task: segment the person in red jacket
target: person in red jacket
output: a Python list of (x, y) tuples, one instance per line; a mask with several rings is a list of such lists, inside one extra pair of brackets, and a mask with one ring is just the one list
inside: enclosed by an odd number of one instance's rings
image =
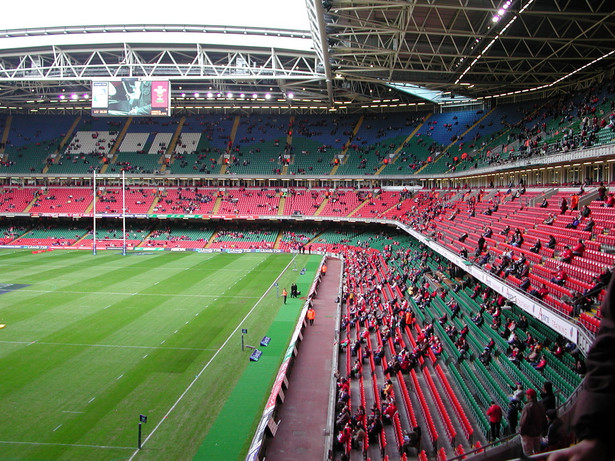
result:
[(394, 417), (397, 412), (397, 408), (394, 402), (392, 401), (383, 409), (382, 416), (384, 421), (388, 423), (393, 423), (393, 421)]
[(573, 257), (573, 253), (572, 250), (569, 245), (566, 245), (564, 249), (562, 251), (559, 256), (559, 260), (566, 263), (570, 263)]
[(557, 270), (552, 272), (553, 276), (550, 280), (551, 282), (561, 286), (564, 285), (567, 279), (567, 274), (565, 270), (563, 269), (561, 265), (557, 265)]
[(579, 239), (577, 244), (572, 248), (572, 252), (574, 256), (577, 256), (582, 257), (586, 248), (586, 247), (582, 239)]
[(502, 417), (502, 408), (493, 401), (491, 401), (491, 404), (486, 413), (488, 417), (490, 425), (490, 441), (494, 441), (500, 438), (500, 429)]

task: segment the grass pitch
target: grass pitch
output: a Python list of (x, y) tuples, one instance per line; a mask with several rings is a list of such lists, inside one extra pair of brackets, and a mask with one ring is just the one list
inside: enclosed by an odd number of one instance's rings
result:
[[(316, 266), (317, 256), (255, 253), (237, 255), (163, 252), (121, 254), (114, 252), (57, 251), (41, 253), (0, 250), (0, 324), (7, 324), (0, 332), (0, 459), (9, 460), (192, 460), (198, 450), (204, 460), (202, 443), (246, 367), (261, 365), (248, 362), (249, 351), (241, 352), (241, 328), (247, 328), (246, 344), (258, 344), (283, 305), (276, 293), (296, 280), (303, 294), (310, 288)], [(276, 340), (285, 345), (304, 301), (289, 298), (284, 315), (293, 319)], [(239, 454), (244, 454), (252, 434), (234, 434)], [(143, 450), (136, 451), (138, 421), (141, 413), (149, 418), (142, 428)], [(254, 410), (237, 415), (237, 420), (244, 419), (248, 432), (255, 427)], [(266, 396), (256, 395), (258, 414)], [(275, 376), (260, 376), (267, 386)], [(309, 266), (305, 275), (294, 269)], [(235, 453), (227, 459), (238, 459)]]

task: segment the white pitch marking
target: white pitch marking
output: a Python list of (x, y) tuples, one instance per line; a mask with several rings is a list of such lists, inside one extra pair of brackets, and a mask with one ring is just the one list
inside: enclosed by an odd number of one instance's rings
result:
[[(203, 367), (179, 397), (144, 440), (142, 444), (143, 446), (152, 437), (157, 430), (179, 404), (201, 376), (215, 359), (221, 351), (234, 336), (247, 319), (266, 296), (272, 288), (273, 283), (263, 294), (239, 323), (236, 328), (232, 331), (224, 342), (216, 351), (207, 363)], [(278, 276), (274, 282), (277, 282), (287, 270), (296, 257), (296, 254), (282, 272)], [(128, 460), (128, 461), (132, 461), (141, 450), (136, 449)]]
[(95, 399), (95, 397), (93, 397), (87, 402), (89, 403), (93, 402)]
[(58, 430), (62, 425), (63, 424), (59, 424), (53, 431), (54, 432)]
[(32, 344), (58, 346), (85, 347), (113, 348), (122, 349), (154, 349), (177, 350), (186, 350), (209, 351), (216, 349), (204, 348), (192, 348), (170, 347), (166, 347), (162, 348), (158, 346), (132, 345), (123, 345), (101, 344), (91, 344), (69, 343), (41, 342), (36, 341), (32, 342), (26, 341), (0, 341), (0, 344), (24, 344), (28, 345)]
[(99, 445), (72, 444), (54, 443), (32, 442), (12, 441), (8, 441), (0, 440), (0, 444), (28, 445), (39, 446), (55, 446), (78, 447), (86, 448), (107, 449), (119, 449), (134, 450), (134, 447), (111, 446)]
[(124, 375), (125, 374), (122, 374), (115, 379), (117, 380), (121, 379)]

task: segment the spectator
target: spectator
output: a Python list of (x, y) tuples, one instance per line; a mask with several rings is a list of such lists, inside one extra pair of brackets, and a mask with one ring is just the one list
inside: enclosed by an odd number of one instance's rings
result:
[(568, 203), (565, 197), (562, 197), (560, 201), (560, 213), (561, 215), (565, 214), (568, 208)]
[(572, 253), (575, 257), (576, 256), (582, 257), (586, 248), (583, 239), (579, 239), (577, 244), (572, 248)]
[(606, 196), (607, 188), (605, 187), (603, 182), (601, 181), (597, 190), (598, 192), (598, 198), (597, 200), (605, 202)]
[(569, 223), (565, 226), (566, 228), (571, 229), (577, 229), (580, 223), (580, 218), (581, 217), (577, 216)]
[(561, 419), (559, 418), (555, 409), (548, 409), (546, 412), (547, 424), (546, 435), (541, 442), (541, 449), (545, 451), (550, 451), (560, 449), (566, 447), (567, 440), (568, 438), (564, 428), (564, 425)]
[(310, 306), (307, 311), (306, 316), (307, 319), (310, 325), (310, 326), (314, 324), (315, 316), (315, 311), (313, 307), (311, 306)]
[(541, 403), (536, 400), (536, 393), (534, 389), (528, 389), (526, 392), (527, 402), (523, 408), (519, 425), (519, 432), (521, 437), (523, 452), (525, 456), (530, 456), (540, 451), (540, 447), (541, 435), (545, 425), (546, 419), (545, 410)]
[(508, 406), (507, 416), (509, 435), (515, 433), (518, 421), (519, 412), (521, 408), (521, 402), (515, 399), (510, 399)]
[(391, 379), (388, 379), (385, 383), (381, 392), (381, 398), (383, 399), (392, 398), (393, 394), (393, 385)]
[(543, 354), (539, 360), (535, 363), (531, 365), (538, 371), (543, 371), (547, 364), (547, 359), (545, 355)]
[(579, 200), (579, 196), (575, 193), (571, 196), (570, 203), (570, 208), (575, 211), (578, 210)]
[(338, 434), (336, 440), (336, 449), (341, 451), (345, 450), (346, 445), (351, 441), (352, 433), (352, 429), (350, 423), (346, 423), (344, 427)]
[(491, 350), (488, 346), (483, 349), (483, 352), (479, 355), (479, 359), (484, 365), (488, 365), (491, 359)]
[(373, 443), (377, 442), (379, 436), (382, 431), (383, 427), (379, 417), (375, 416), (370, 416), (368, 419), (368, 440)]
[(537, 239), (533, 246), (529, 248), (529, 252), (530, 251), (534, 253), (539, 253), (542, 247), (542, 243), (541, 243), (540, 239)]
[(502, 411), (501, 407), (492, 400), (490, 403), (490, 407), (488, 408), (486, 413), (489, 419), (490, 425), (490, 433), (489, 437), (490, 441), (494, 441), (500, 438), (500, 428), (502, 417)]
[(595, 225), (595, 223), (592, 217), (590, 216), (588, 220), (582, 230), (588, 232), (592, 232)]
[(564, 249), (563, 249), (558, 258), (561, 261), (566, 263), (570, 263), (574, 255), (573, 254), (572, 250), (569, 245), (565, 245)]
[(555, 249), (557, 242), (554, 236), (550, 234), (549, 239), (549, 240), (547, 244), (547, 248), (551, 249)]
[(383, 404), (385, 405), (382, 412), (382, 416), (385, 423), (390, 424), (392, 424), (396, 413), (397, 413), (397, 408), (394, 401), (391, 401), (387, 404)]
[(403, 438), (402, 446), (400, 448), (400, 454), (404, 453), (409, 456), (410, 452), (410, 448), (415, 448), (418, 454), (420, 449), (421, 433), (421, 428), (417, 426), (413, 428), (413, 431), (405, 431)]
[(554, 410), (556, 407), (556, 402), (555, 395), (553, 391), (553, 385), (551, 381), (546, 381), (543, 383), (543, 387), (540, 393), (541, 398), (540, 402), (543, 406), (546, 411), (550, 410)]
[(364, 429), (362, 424), (357, 424), (353, 426), (352, 440), (351, 444), (352, 448), (362, 450), (365, 445), (365, 442), (367, 438), (367, 435)]
[(543, 285), (538, 289), (532, 289), (527, 293), (541, 300), (549, 293), (548, 289), (545, 284), (541, 284)]
[(556, 271), (552, 271), (553, 276), (550, 280), (550, 282), (562, 286), (564, 285), (568, 277), (566, 272), (561, 265), (558, 265)]
[(481, 254), (484, 249), (485, 241), (485, 237), (481, 235), (478, 240), (476, 250), (475, 256), (477, 257)]
[(555, 221), (555, 216), (552, 214), (554, 213), (550, 213), (547, 218), (543, 221), (544, 224), (549, 225), (553, 225), (553, 224)]

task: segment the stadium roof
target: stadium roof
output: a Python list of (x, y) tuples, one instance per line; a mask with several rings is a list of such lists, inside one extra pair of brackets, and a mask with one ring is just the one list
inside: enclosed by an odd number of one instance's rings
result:
[[(112, 0), (86, 8), (75, 0), (29, 2), (30, 16), (16, 9), (0, 18), (0, 106), (25, 110), (87, 108), (91, 81), (129, 77), (162, 78), (171, 80), (175, 108), (285, 108), (300, 107), (332, 110), (343, 107), (394, 107), (424, 104), (468, 104), (498, 96), (511, 97), (558, 89), (615, 69), (615, 12), (610, 1), (530, 0), (288, 0), (197, 2), (145, 6)], [(58, 93), (76, 95), (59, 103)]]

